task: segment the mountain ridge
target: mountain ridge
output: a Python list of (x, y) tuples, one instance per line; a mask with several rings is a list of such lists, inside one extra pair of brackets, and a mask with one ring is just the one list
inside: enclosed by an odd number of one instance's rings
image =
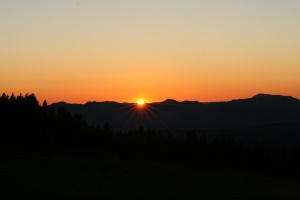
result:
[(163, 130), (164, 129), (199, 130), (207, 130), (238, 127), (253, 126), (264, 124), (281, 123), (300, 123), (300, 100), (293, 97), (280, 95), (258, 94), (250, 98), (233, 100), (224, 102), (214, 102), (204, 103), (196, 101), (184, 101), (180, 102), (172, 99), (167, 99), (161, 102), (147, 103), (143, 106), (139, 106), (135, 103), (120, 103), (111, 101), (99, 102), (88, 102), (85, 104), (70, 104), (63, 102), (52, 104), (56, 107), (63, 106), (73, 114), (77, 113), (81, 113), (84, 119), (91, 125), (102, 125), (107, 122), (117, 129), (122, 130), (127, 130), (136, 128), (142, 126), (146, 128)]
[[(192, 103), (221, 103), (234, 101), (241, 100), (248, 100), (253, 99), (251, 100), (264, 99), (269, 100), (272, 98), (290, 100), (294, 100), (300, 101), (300, 100), (296, 98), (291, 96), (281, 95), (267, 94), (263, 93), (259, 93), (249, 98), (234, 99), (226, 101), (219, 101), (203, 102), (195, 100), (188, 100), (178, 101), (174, 99), (170, 98), (168, 98), (162, 101), (156, 102), (150, 102), (145, 104), (162, 103), (185, 103), (183, 102)], [(137, 102), (125, 102), (111, 101), (107, 100), (109, 101), (88, 101), (85, 103), (70, 103), (63, 101), (55, 102), (51, 104), (69, 104), (82, 105), (96, 103), (109, 103), (128, 104), (134, 104)]]

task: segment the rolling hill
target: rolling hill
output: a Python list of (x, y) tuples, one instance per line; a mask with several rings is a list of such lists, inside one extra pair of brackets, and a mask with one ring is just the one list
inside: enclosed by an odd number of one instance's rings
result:
[(140, 106), (134, 103), (100, 102), (88, 102), (85, 104), (69, 104), (64, 102), (54, 103), (53, 106), (58, 107), (63, 106), (73, 114), (77, 113), (81, 113), (84, 119), (91, 125), (102, 125), (107, 122), (111, 124), (116, 130), (129, 130), (142, 126), (146, 128), (161, 130), (169, 129), (184, 130), (210, 130), (231, 128), (238, 127), (245, 127), (269, 124), (279, 124), (300, 123), (300, 100), (289, 96), (258, 94), (251, 98), (234, 100), (226, 102), (221, 102), (203, 103), (195, 101), (186, 101), (180, 102), (170, 99), (160, 102), (151, 103)]

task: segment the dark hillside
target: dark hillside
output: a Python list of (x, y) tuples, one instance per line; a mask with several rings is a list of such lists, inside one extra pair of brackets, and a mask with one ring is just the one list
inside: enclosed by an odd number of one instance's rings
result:
[[(118, 116), (121, 124), (125, 118), (128, 124), (135, 125), (132, 121), (137, 119), (141, 122), (149, 117), (143, 110), (150, 106), (153, 112), (151, 116), (166, 117), (167, 122), (197, 116), (199, 112), (219, 112), (217, 108), (222, 108), (224, 112), (232, 112), (230, 106), (242, 108), (254, 99), (211, 104), (203, 104), (195, 102), (188, 102), (182, 103), (169, 100), (163, 103), (150, 104), (142, 108), (132, 104), (121, 104), (114, 102), (95, 103), (91, 102), (84, 105), (71, 105), (64, 103), (48, 106), (45, 100), (41, 106), (34, 94), (29, 94), (16, 96), (3, 94), (0, 98), (0, 160), (1, 164), (0, 173), (0, 194), (3, 199), (115, 199), (136, 197), (138, 199), (245, 199), (294, 199), (299, 199), (300, 161), (299, 124), (272, 124), (248, 127), (194, 131), (181, 130), (181, 137), (175, 137), (174, 132), (167, 130), (153, 130), (143, 127), (126, 131), (115, 131), (119, 128), (107, 123), (97, 126), (89, 126), (84, 120), (80, 113), (70, 113), (66, 108), (82, 109), (91, 106), (96, 116), (100, 110), (113, 118)], [(180, 121), (178, 125), (187, 125), (188, 121)], [(254, 102), (255, 106), (262, 104)]]
[(138, 108), (135, 104), (110, 102), (90, 102), (83, 105), (78, 105), (62, 103), (53, 104), (57, 107), (63, 106), (72, 113), (82, 113), (84, 119), (91, 125), (102, 125), (107, 122), (117, 129), (122, 130), (128, 130), (136, 128), (142, 125), (146, 128), (155, 129), (201, 130), (208, 130), (241, 127), (245, 127), (269, 124), (296, 123), (300, 123), (300, 101), (292, 97), (276, 95), (259, 94), (249, 99), (245, 99), (233, 100), (228, 102), (202, 103), (194, 101), (189, 101), (179, 102), (169, 99), (159, 103), (154, 103), (146, 104), (144, 108)]

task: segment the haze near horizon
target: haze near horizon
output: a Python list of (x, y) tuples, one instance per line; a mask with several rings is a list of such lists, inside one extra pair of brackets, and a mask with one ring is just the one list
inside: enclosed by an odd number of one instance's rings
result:
[(52, 1), (15, 0), (15, 1), (0, 1), (0, 23), (1, 27), (0, 40), (0, 79), (2, 93), (34, 93), (41, 99), (47, 99), (48, 103), (63, 101), (74, 103), (84, 103), (88, 101), (101, 101), (136, 102), (141, 99), (147, 102), (157, 102), (170, 98), (180, 101), (187, 100), (195, 100), (203, 102), (225, 101), (240, 98), (248, 98), (259, 93), (280, 94), (300, 98), (300, 56), (300, 0), (269, 0), (187, 1), (181, 0), (139, 1), (135, 0), (93, 1), (68, 0)]

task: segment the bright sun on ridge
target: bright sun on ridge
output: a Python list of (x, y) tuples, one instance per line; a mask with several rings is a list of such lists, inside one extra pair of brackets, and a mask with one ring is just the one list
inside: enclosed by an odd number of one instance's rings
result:
[(144, 105), (144, 101), (142, 100), (140, 100), (136, 103), (141, 106), (142, 105)]

